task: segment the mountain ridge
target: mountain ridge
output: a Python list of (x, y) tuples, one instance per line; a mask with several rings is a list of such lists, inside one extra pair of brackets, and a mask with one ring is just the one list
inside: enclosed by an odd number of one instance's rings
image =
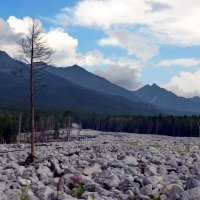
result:
[[(158, 114), (160, 111), (156, 107), (138, 102), (134, 102), (122, 96), (103, 93), (101, 92), (92, 90), (70, 81), (64, 78), (47, 71), (44, 76), (44, 81), (47, 85), (37, 96), (37, 105), (39, 109), (56, 110), (63, 111), (67, 109), (85, 112), (93, 112), (111, 114), (135, 114), (133, 115), (142, 114)], [(0, 101), (0, 106), (3, 107), (22, 108), (24, 104), (24, 99), (28, 92), (28, 86), (19, 78), (15, 76), (11, 73), (13, 69), (17, 67), (22, 64), (17, 61), (3, 53), (0, 53), (0, 77), (3, 77), (0, 80), (0, 92), (1, 96)], [(85, 71), (81, 69), (76, 67), (77, 70)], [(6, 59), (1, 59), (1, 57), (6, 57)]]
[(152, 104), (157, 106), (160, 108), (166, 109), (175, 110), (179, 112), (183, 112), (182, 111), (191, 113), (195, 114), (199, 114), (200, 112), (200, 99), (199, 97), (193, 98), (187, 98), (179, 96), (178, 96), (170, 91), (160, 87), (154, 83), (155, 84), (149, 85), (148, 84), (141, 88), (132, 92), (140, 98), (147, 100), (147, 102), (152, 103)]
[(129, 91), (124, 88), (112, 83), (104, 78), (96, 75), (92, 73), (77, 65), (73, 65), (73, 66), (61, 68), (62, 67), (57, 68), (50, 66), (48, 69), (48, 71), (54, 74), (79, 85), (95, 91), (102, 92), (106, 94), (113, 95), (119, 95), (124, 97), (132, 101), (140, 103), (140, 102), (145, 103), (146, 103), (146, 101), (139, 98), (135, 95), (133, 94)]
[[(87, 111), (111, 114), (122, 114), (145, 115), (159, 114), (160, 113), (167, 115), (168, 114), (183, 115), (187, 114), (191, 115), (196, 114), (200, 114), (200, 97), (186, 98), (180, 97), (169, 91), (155, 84), (149, 85), (148, 84), (135, 91), (130, 91), (111, 82), (102, 77), (96, 75), (77, 65), (66, 67), (57, 67), (49, 66), (45, 74), (45, 80), (48, 84), (48, 87), (43, 89), (37, 97), (38, 107), (40, 108), (64, 110), (67, 109)], [(17, 77), (12, 74), (13, 70), (22, 66), (22, 64), (9, 56), (6, 52), (0, 51), (0, 78), (0, 94), (1, 92), (0, 106), (6, 107), (16, 107), (24, 103), (18, 99), (23, 99), (28, 92), (24, 92), (27, 88), (20, 78)]]

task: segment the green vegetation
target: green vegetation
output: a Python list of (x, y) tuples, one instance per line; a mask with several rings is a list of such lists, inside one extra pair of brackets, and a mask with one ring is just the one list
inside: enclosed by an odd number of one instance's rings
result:
[(60, 138), (59, 137), (59, 133), (60, 135), (59, 130), (59, 128), (57, 123), (55, 124), (54, 133), (54, 139)]
[(159, 196), (155, 197), (153, 197), (153, 200), (161, 200), (161, 197)]
[(162, 147), (161, 146), (159, 143), (156, 143), (151, 146), (154, 147), (158, 149)]
[(136, 200), (136, 193), (134, 192), (132, 192), (132, 200)]
[(6, 112), (2, 112), (4, 113), (0, 113), (0, 142), (10, 143), (12, 142), (16, 142), (16, 140), (18, 132), (18, 120), (16, 116)]
[(186, 153), (190, 153), (191, 149), (190, 144), (186, 144), (185, 147), (185, 151)]
[(91, 200), (95, 200), (95, 194), (93, 193), (91, 197), (93, 199)]
[(85, 190), (84, 189), (82, 184), (79, 184), (75, 186), (76, 190), (77, 197), (80, 198), (81, 198)]
[[(99, 130), (103, 131), (122, 132), (126, 132), (146, 134), (150, 134), (167, 135), (177, 137), (175, 136), (179, 136), (200, 137), (200, 131), (199, 126), (200, 116), (164, 116), (160, 115), (156, 116), (126, 116), (124, 115), (118, 116), (100, 115), (94, 114), (76, 115), (77, 119), (82, 122), (83, 128)], [(193, 122), (191, 125), (191, 121)]]
[(30, 198), (28, 194), (27, 188), (23, 188), (21, 192), (20, 199), (21, 200), (30, 200)]
[[(120, 132), (125, 132), (147, 134), (154, 134), (174, 136), (188, 136), (199, 137), (200, 133), (199, 124), (200, 116), (161, 116), (163, 115), (155, 116), (125, 116), (123, 115), (119, 116), (103, 115), (92, 113), (72, 112), (72, 117), (71, 121), (76, 122), (82, 124), (82, 129), (90, 129), (103, 131)], [(0, 143), (15, 143), (16, 141), (19, 130), (20, 115), (19, 111), (0, 111)], [(41, 131), (54, 130), (54, 137), (59, 139), (59, 129), (65, 128), (65, 117), (64, 112), (47, 112), (39, 111), (35, 116), (36, 131)], [(30, 132), (30, 114), (26, 112), (21, 112), (21, 131), (19, 132), (25, 133)], [(174, 147), (176, 152), (182, 152), (184, 151), (189, 153), (191, 150), (191, 146), (187, 144), (181, 149)], [(127, 142), (127, 145), (137, 146), (137, 141), (133, 142)], [(151, 146), (157, 148), (161, 148), (160, 144), (156, 143)], [(191, 118), (193, 122), (191, 127)]]
[(122, 200), (122, 197), (119, 193), (118, 198), (118, 200)]
[(73, 176), (71, 177), (70, 178), (70, 187), (71, 189), (75, 189), (76, 194), (78, 198), (81, 198), (85, 190), (84, 191), (83, 185), (84, 185), (82, 181), (81, 177), (77, 176)]

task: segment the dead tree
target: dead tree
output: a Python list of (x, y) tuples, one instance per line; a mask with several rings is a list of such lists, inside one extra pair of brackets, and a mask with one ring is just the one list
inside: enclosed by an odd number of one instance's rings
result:
[(34, 161), (35, 153), (35, 95), (38, 90), (44, 87), (45, 86), (41, 84), (42, 75), (50, 60), (50, 58), (52, 54), (52, 49), (48, 48), (42, 32), (42, 30), (38, 21), (34, 19), (31, 19), (30, 22), (29, 31), (27, 35), (23, 38), (18, 41), (18, 45), (20, 49), (20, 52), (19, 61), (27, 68), (25, 78), (28, 82), (29, 88), (29, 93), (31, 120), (31, 152), (26, 160), (30, 162), (29, 163)]
[(19, 114), (19, 118), (18, 131), (18, 141), (20, 144), (21, 140), (21, 131), (22, 117), (22, 113)]
[(200, 122), (198, 120), (198, 137), (200, 137)]
[(72, 114), (71, 111), (66, 111), (65, 114), (65, 120), (67, 132), (67, 141), (70, 141), (71, 137), (71, 118)]

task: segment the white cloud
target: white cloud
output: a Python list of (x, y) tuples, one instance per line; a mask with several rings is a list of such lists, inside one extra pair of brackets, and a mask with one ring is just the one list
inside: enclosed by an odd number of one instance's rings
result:
[[(31, 18), (29, 17), (24, 17), (23, 20), (19, 19), (14, 16), (10, 16), (7, 21), (10, 27), (15, 33), (19, 33), (26, 34), (29, 32), (30, 22)], [(40, 25), (41, 27), (41, 23), (38, 21)]]
[[(54, 28), (47, 32), (43, 31), (44, 37), (45, 37), (50, 48), (54, 50), (53, 58), (52, 59), (54, 64), (58, 66), (68, 66), (69, 63), (75, 64), (73, 58), (76, 57), (76, 49), (78, 45), (78, 39), (74, 38), (67, 33), (62, 29), (58, 28)], [(30, 26), (30, 17), (26, 17), (22, 19), (19, 19), (13, 16), (11, 16), (7, 21), (7, 22), (2, 19), (0, 19), (0, 40), (1, 50), (5, 51), (10, 55), (15, 57), (18, 51), (17, 50), (17, 42), (19, 39), (27, 34)], [(39, 24), (42, 29), (42, 23), (38, 20)]]
[(196, 66), (200, 64), (200, 60), (192, 58), (178, 58), (180, 59), (163, 60), (158, 63), (157, 66), (162, 66), (167, 67), (176, 66), (189, 67)]
[(56, 66), (66, 66), (72, 58), (76, 56), (76, 49), (78, 45), (78, 40), (72, 37), (67, 33), (63, 30), (59, 28), (55, 28), (46, 33), (45, 36), (49, 45), (49, 47), (53, 49), (54, 53), (53, 55), (53, 59), (52, 59)]
[(159, 51), (159, 47), (153, 42), (144, 37), (141, 36), (137, 34), (131, 33), (125, 30), (117, 30), (113, 31), (109, 31), (108, 33), (109, 37), (101, 39), (99, 42), (99, 45), (104, 46), (108, 45), (120, 47), (126, 50), (127, 50), (128, 54), (132, 55), (136, 55), (139, 58), (143, 60), (147, 60), (151, 58), (156, 55)]
[(18, 33), (15, 33), (13, 29), (11, 28), (7, 22), (0, 18), (0, 50), (4, 50), (5, 51), (11, 55), (15, 56), (15, 54), (17, 51), (17, 47), (16, 43), (22, 35)]
[(103, 55), (100, 51), (96, 50), (93, 51), (88, 52), (84, 54), (83, 54), (76, 52), (75, 52), (72, 54), (67, 54), (66, 51), (60, 51), (54, 52), (57, 54), (53, 56), (55, 57), (56, 55), (57, 59), (56, 66), (70, 66), (76, 64), (89, 69), (92, 68), (104, 65), (107, 65), (115, 63), (115, 62), (112, 58), (108, 58)]
[(180, 96), (191, 97), (196, 96), (200, 96), (200, 71), (196, 71), (195, 73), (187, 72), (182, 72), (177, 76), (172, 77), (170, 82), (162, 86), (168, 90), (169, 90)]
[(64, 9), (61, 14), (63, 14), (61, 20), (62, 22), (65, 15), (68, 23), (89, 27), (98, 27), (107, 30), (117, 26), (117, 27), (129, 25), (135, 26), (140, 25), (144, 26), (145, 28), (141, 30), (141, 34), (146, 34), (154, 38), (156, 42), (161, 43), (167, 44), (190, 45), (196, 45), (200, 44), (200, 22), (199, 18), (200, 8), (200, 0), (145, 0), (147, 1), (140, 0), (84, 0), (79, 2), (73, 7)]
[(172, 8), (172, 6), (166, 3), (160, 2), (156, 2), (153, 0), (145, 0), (145, 3), (150, 5), (151, 9), (150, 7), (150, 10), (147, 11), (147, 13), (150, 12), (159, 12), (165, 10), (171, 10)]
[(132, 68), (129, 66), (122, 66), (115, 64), (117, 65), (110, 65), (107, 70), (97, 69), (95, 72), (95, 74), (106, 78), (112, 82), (120, 86), (130, 90), (134, 90), (138, 89), (141, 85), (141, 83), (138, 79), (139, 74), (139, 70), (136, 68)]
[[(138, 79), (137, 78), (139, 74), (138, 72), (138, 68), (142, 63), (126, 57), (107, 57), (103, 55), (100, 51), (96, 50), (92, 51), (82, 54), (77, 51), (78, 43), (78, 39), (74, 38), (67, 33), (61, 28), (54, 28), (43, 33), (49, 45), (54, 51), (52, 60), (55, 65), (60, 67), (69, 66), (77, 64), (90, 70), (98, 74), (103, 76), (109, 80), (122, 86), (127, 88), (134, 89), (139, 85)], [(1, 50), (4, 50), (12, 56), (16, 56), (17, 50), (17, 46), (16, 41), (20, 38), (24, 36), (28, 31), (30, 18), (28, 17), (21, 19), (11, 16), (7, 22), (1, 19), (0, 20), (0, 40)], [(40, 23), (41, 27), (42, 28), (41, 21)]]

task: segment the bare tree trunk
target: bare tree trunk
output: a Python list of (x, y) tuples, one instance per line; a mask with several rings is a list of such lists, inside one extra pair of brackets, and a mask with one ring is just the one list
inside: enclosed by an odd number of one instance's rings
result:
[(34, 118), (35, 114), (34, 103), (33, 95), (31, 93), (31, 156), (34, 157), (35, 155), (35, 122)]
[(190, 138), (192, 136), (192, 132), (193, 122), (191, 119), (190, 124)]
[[(34, 49), (34, 45), (33, 47), (34, 41), (34, 37), (31, 38), (32, 41), (31, 46), (32, 44), (31, 53), (30, 72), (30, 95), (31, 111), (31, 156), (34, 160), (35, 154), (35, 112), (34, 97), (34, 93), (33, 76), (33, 65)], [(32, 30), (32, 34), (34, 34), (35, 30), (33, 25)]]
[(21, 140), (21, 131), (22, 117), (22, 113), (20, 113), (19, 118), (18, 132), (18, 141), (20, 144)]
[[(45, 38), (43, 37), (43, 33), (41, 28), (38, 22), (34, 19), (32, 19), (30, 25), (28, 34), (23, 38), (18, 41), (18, 46), (19, 44), (21, 54), (20, 59), (21, 63), (27, 64), (25, 65), (24, 65), (28, 70), (29, 75), (28, 80), (29, 84), (30, 100), (31, 124), (31, 152), (27, 158), (25, 162), (25, 164), (29, 164), (34, 162), (35, 154), (35, 138), (36, 134), (35, 125), (35, 95), (37, 91), (45, 86), (40, 83), (41, 81), (42, 74), (47, 66), (47, 65), (52, 54), (52, 50), (47, 47)], [(23, 72), (21, 75), (23, 76)]]

